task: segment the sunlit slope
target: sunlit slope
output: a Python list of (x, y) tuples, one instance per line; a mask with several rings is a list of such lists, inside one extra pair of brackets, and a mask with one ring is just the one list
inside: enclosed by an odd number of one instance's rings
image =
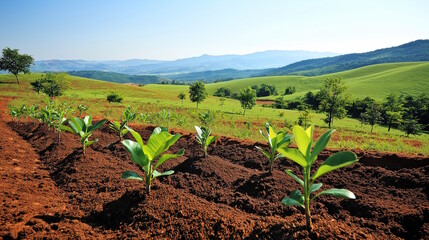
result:
[[(351, 94), (353, 98), (362, 98), (369, 96), (378, 100), (384, 99), (387, 95), (391, 93), (417, 95), (424, 93), (429, 93), (429, 62), (413, 62), (411, 63), (396, 63), (378, 64), (342, 72), (312, 77), (296, 76), (274, 76), (251, 78), (242, 79), (210, 84), (206, 86), (210, 94), (214, 93), (218, 88), (223, 87), (229, 88), (234, 92), (238, 92), (239, 90), (248, 86), (265, 84), (276, 85), (279, 93), (283, 93), (285, 88), (289, 86), (295, 86), (297, 93), (285, 97), (290, 98), (294, 98), (302, 96), (309, 91), (318, 90), (327, 77), (331, 77), (338, 76), (342, 78), (348, 87), (347, 91)], [(272, 96), (269, 98), (276, 98)]]

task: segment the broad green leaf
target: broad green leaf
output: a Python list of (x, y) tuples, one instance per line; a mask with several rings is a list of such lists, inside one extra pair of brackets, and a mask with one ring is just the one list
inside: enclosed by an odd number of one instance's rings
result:
[(269, 137), (271, 141), (272, 143), (273, 141), (277, 136), (277, 134), (271, 126), (268, 127), (269, 133)]
[(322, 186), (324, 184), (320, 183), (314, 183), (310, 188), (310, 194), (314, 192), (315, 191), (319, 190)]
[(166, 154), (162, 155), (158, 161), (157, 162), (156, 166), (153, 168), (156, 169), (160, 166), (166, 161), (172, 159), (182, 156), (184, 154), (184, 150), (183, 147), (180, 151), (175, 154)]
[(303, 180), (302, 180), (294, 174), (293, 174), (291, 170), (285, 170), (286, 173), (290, 176), (302, 186), (304, 186), (304, 184)]
[(144, 144), (142, 139), (139, 133), (135, 131), (127, 126), (124, 127), (131, 133), (131, 134), (140, 146), (143, 148)]
[(310, 200), (313, 201), (313, 200), (321, 195), (328, 195), (333, 196), (339, 198), (351, 199), (355, 199), (356, 198), (353, 192), (350, 191), (346, 189), (341, 189), (331, 188), (333, 189), (326, 190), (319, 193)]
[(78, 133), (82, 131), (82, 127), (84, 123), (83, 122), (80, 118), (76, 117), (75, 117), (71, 119), (70, 118), (69, 124), (73, 130), (75, 134), (80, 134)]
[(281, 140), (278, 141), (277, 147), (280, 148), (284, 148), (288, 147), (290, 143), (293, 136), (291, 135), (285, 135), (287, 136), (283, 135), (286, 133), (283, 133), (282, 136)]
[(337, 169), (348, 166), (358, 161), (355, 153), (348, 151), (342, 151), (344, 152), (339, 152), (332, 155), (326, 160), (325, 160), (319, 168), (315, 173), (312, 178), (313, 181), (324, 174)]
[(62, 131), (67, 131), (73, 133), (74, 133), (74, 130), (71, 128), (67, 126), (63, 125), (61, 125), (60, 128)]
[(287, 206), (299, 206), (304, 207), (303, 202), (304, 204), (304, 199), (303, 195), (298, 191), (300, 190), (293, 190), (290, 195), (282, 200), (282, 204), (286, 205)]
[(88, 131), (91, 132), (96, 130), (100, 128), (104, 125), (107, 120), (108, 119), (104, 119), (102, 120), (101, 120), (95, 124), (88, 127)]
[(209, 136), (207, 140), (207, 146), (208, 146), (214, 142), (218, 139), (218, 136)]
[(139, 175), (138, 173), (131, 171), (127, 171), (129, 170), (122, 172), (122, 179), (130, 180), (129, 179), (135, 180), (144, 181), (144, 178)]
[(162, 176), (166, 176), (170, 175), (174, 173), (174, 170), (171, 170), (161, 173), (156, 170), (154, 170), (153, 173), (153, 178), (156, 178)]
[(255, 147), (260, 151), (269, 159), (271, 158), (271, 154), (267, 151), (257, 146)]
[(311, 142), (310, 137), (305, 130), (301, 127), (297, 125), (293, 127), (293, 133), (295, 140), (296, 143), (300, 152), (305, 156), (307, 154), (307, 150), (309, 145)]
[(162, 131), (157, 134), (152, 134), (149, 139), (146, 145), (147, 146), (143, 146), (143, 149), (146, 155), (148, 155), (148, 156), (151, 161), (155, 159), (163, 152), (169, 149), (169, 147), (175, 143), (180, 137), (180, 135), (178, 134), (172, 135), (166, 131)]
[(313, 149), (311, 156), (311, 161), (310, 165), (313, 164), (317, 157), (320, 152), (323, 151), (323, 150), (329, 141), (333, 132), (335, 131), (335, 129), (331, 129), (324, 133), (317, 141)]
[(141, 147), (138, 143), (131, 140), (125, 140), (121, 142), (125, 147), (131, 155), (131, 159), (137, 164), (142, 167), (147, 165), (148, 164), (148, 160)]
[(311, 141), (313, 136), (314, 125), (313, 124), (310, 126), (305, 130)]
[(299, 150), (294, 148), (289, 148), (285, 149), (281, 148), (276, 150), (284, 156), (295, 162), (300, 165), (300, 166), (305, 167), (307, 166), (307, 162), (305, 158)]

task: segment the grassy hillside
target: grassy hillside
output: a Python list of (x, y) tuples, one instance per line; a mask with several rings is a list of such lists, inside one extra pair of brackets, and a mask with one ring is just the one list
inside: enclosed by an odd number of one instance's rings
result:
[[(239, 90), (248, 86), (265, 84), (276, 85), (279, 93), (283, 93), (285, 88), (289, 86), (296, 86), (296, 93), (291, 95), (285, 96), (285, 98), (290, 99), (303, 96), (307, 91), (317, 91), (327, 77), (337, 76), (342, 77), (348, 88), (347, 92), (351, 94), (353, 98), (362, 98), (369, 96), (377, 100), (381, 100), (391, 93), (417, 95), (424, 93), (429, 93), (429, 62), (414, 62), (412, 63), (392, 63), (372, 65), (352, 70), (312, 77), (298, 76), (276, 76), (249, 78), (217, 83), (208, 84), (207, 88), (210, 94), (213, 94), (218, 88), (223, 87), (229, 88), (234, 92), (238, 92)], [(274, 98), (278, 96), (271, 96), (268, 98)]]
[(68, 72), (70, 75), (99, 80), (102, 80), (110, 82), (123, 83), (148, 84), (153, 83), (160, 83), (164, 81), (168, 81), (168, 79), (161, 78), (157, 76), (147, 75), (131, 75), (112, 72), (86, 70), (85, 70), (83, 71), (72, 71)]
[(418, 40), (411, 42), (396, 47), (386, 48), (364, 53), (347, 54), (334, 57), (311, 59), (298, 62), (279, 68), (269, 70), (262, 75), (266, 76), (279, 75), (289, 75), (293, 74), (298, 75), (313, 76), (343, 71), (375, 64), (401, 62), (429, 61), (429, 40)]

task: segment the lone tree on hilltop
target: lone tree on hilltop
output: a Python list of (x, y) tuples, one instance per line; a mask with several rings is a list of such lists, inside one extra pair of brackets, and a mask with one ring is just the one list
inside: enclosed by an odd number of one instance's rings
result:
[(256, 91), (249, 87), (248, 88), (241, 90), (238, 96), (238, 100), (239, 100), (241, 105), (244, 110), (243, 115), (245, 115), (246, 108), (247, 109), (252, 109), (256, 103)]
[(333, 122), (334, 118), (342, 118), (346, 115), (346, 111), (345, 107), (346, 105), (347, 97), (344, 93), (346, 89), (345, 85), (340, 78), (327, 78), (324, 83), (319, 92), (321, 101), (319, 107), (320, 110), (326, 113), (326, 117), (324, 120), (328, 125), (330, 129)]
[(13, 50), (7, 47), (3, 49), (2, 54), (3, 52), (2, 58), (0, 58), (0, 70), (4, 70), (9, 72), (13, 74), (14, 75), (17, 82), (19, 85), (18, 73), (22, 72), (25, 74), (30, 73), (30, 65), (33, 64), (34, 60), (32, 56), (26, 54), (22, 54), (22, 55), (18, 53), (18, 49), (13, 49)]
[(402, 120), (403, 111), (402, 101), (401, 97), (397, 97), (396, 94), (392, 93), (384, 100), (383, 106), (385, 111), (385, 115), (386, 121), (388, 125), (388, 132), (389, 132), (392, 126), (400, 124)]
[(205, 88), (205, 84), (202, 82), (197, 81), (190, 86), (189, 91), (190, 97), (189, 97), (192, 102), (196, 102), (197, 103), (197, 107), (196, 107), (198, 110), (198, 104), (204, 100), (207, 96), (207, 93)]

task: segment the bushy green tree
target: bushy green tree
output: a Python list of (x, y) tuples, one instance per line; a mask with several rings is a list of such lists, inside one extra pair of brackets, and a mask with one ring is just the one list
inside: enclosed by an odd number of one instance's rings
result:
[(182, 105), (185, 98), (186, 100), (186, 94), (184, 92), (180, 92), (178, 96), (178, 97), (181, 101)]
[(373, 126), (381, 122), (382, 118), (382, 109), (379, 104), (374, 103), (367, 108), (365, 112), (361, 114), (361, 119), (362, 123), (369, 124), (371, 127), (371, 134), (373, 131)]
[(386, 98), (383, 104), (384, 112), (385, 110), (385, 119), (386, 123), (388, 126), (388, 132), (390, 131), (391, 127), (400, 124), (402, 119), (403, 111), (402, 99), (395, 94), (393, 93), (386, 97)]
[(68, 89), (69, 83), (65, 78), (66, 78), (67, 74), (65, 73), (52, 73), (48, 72), (39, 79), (36, 80), (30, 83), (35, 91), (39, 93), (40, 91), (44, 93), (50, 97), (51, 98), (55, 97), (60, 96)]
[(245, 115), (246, 108), (247, 109), (252, 109), (256, 103), (256, 94), (255, 90), (254, 90), (249, 87), (240, 91), (238, 98), (243, 109), (243, 115)]
[(326, 117), (324, 120), (328, 125), (330, 129), (333, 122), (334, 118), (342, 119), (346, 114), (346, 108), (345, 110), (347, 98), (345, 94), (346, 87), (344, 83), (342, 82), (341, 78), (332, 78), (330, 77), (325, 80), (324, 84), (320, 90), (320, 98), (321, 100), (319, 108), (322, 111), (326, 113)]
[(197, 104), (196, 108), (198, 109), (198, 107), (199, 103), (203, 101), (207, 96), (207, 92), (205, 88), (205, 84), (202, 82), (197, 81), (191, 85), (189, 89), (190, 99), (192, 102), (196, 102)]
[(25, 74), (30, 73), (30, 65), (33, 64), (34, 60), (32, 56), (25, 54), (19, 54), (18, 49), (11, 49), (7, 47), (3, 49), (2, 54), (3, 52), (2, 58), (0, 58), (0, 70), (4, 70), (9, 72), (14, 75), (17, 82), (19, 84), (18, 74), (21, 72)]

